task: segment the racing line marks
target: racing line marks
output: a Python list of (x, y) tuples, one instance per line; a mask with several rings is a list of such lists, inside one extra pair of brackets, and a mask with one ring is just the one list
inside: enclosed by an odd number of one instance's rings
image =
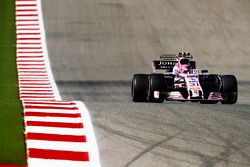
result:
[(62, 101), (58, 91), (51, 70), (47, 52), (40, 0), (16, 0), (16, 33), (17, 37), (16, 46), (16, 60), (18, 73), (19, 91), (19, 98), (23, 101), (23, 105), (27, 160), (27, 165), (30, 167), (56, 166), (65, 167), (100, 166), (98, 151), (94, 134), (88, 111), (83, 103), (72, 101)]

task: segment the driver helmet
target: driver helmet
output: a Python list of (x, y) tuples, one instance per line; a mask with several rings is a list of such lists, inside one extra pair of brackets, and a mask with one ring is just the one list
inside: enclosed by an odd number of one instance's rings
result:
[(179, 68), (181, 73), (188, 73), (190, 70), (190, 63), (189, 59), (183, 58), (184, 59), (180, 59), (179, 62)]

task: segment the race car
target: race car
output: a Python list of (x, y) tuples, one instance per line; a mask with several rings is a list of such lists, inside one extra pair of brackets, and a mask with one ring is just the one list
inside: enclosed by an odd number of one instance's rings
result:
[[(238, 96), (237, 80), (234, 75), (230, 75), (208, 74), (208, 70), (202, 70), (200, 73), (196, 67), (196, 61), (193, 60), (193, 56), (189, 53), (183, 52), (176, 54), (167, 54), (160, 56), (160, 60), (153, 60), (152, 66), (153, 68), (153, 73), (149, 74), (134, 74), (132, 79), (131, 90), (131, 94), (133, 102), (154, 102), (161, 103), (165, 100), (170, 101), (186, 101), (199, 102), (203, 104), (215, 104), (219, 102), (223, 104), (236, 104)], [(156, 72), (159, 70), (165, 70), (165, 72)]]

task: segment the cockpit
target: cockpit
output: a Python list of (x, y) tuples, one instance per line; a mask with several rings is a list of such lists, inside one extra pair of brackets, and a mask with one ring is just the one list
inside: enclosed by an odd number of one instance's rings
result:
[(180, 60), (180, 64), (183, 65), (189, 65), (190, 64), (190, 60), (188, 59), (183, 58), (183, 59)]

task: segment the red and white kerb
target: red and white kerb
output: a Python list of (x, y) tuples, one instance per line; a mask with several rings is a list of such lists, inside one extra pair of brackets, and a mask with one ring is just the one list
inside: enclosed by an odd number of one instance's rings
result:
[(50, 67), (46, 45), (44, 28), (42, 15), (41, 4), (41, 0), (16, 0), (16, 27), (17, 41), (16, 50), (19, 87), (19, 94), (20, 98), (23, 102), (25, 132), (27, 155), (27, 165), (30, 167), (89, 167), (100, 166), (98, 150), (89, 114), (87, 109), (83, 103), (72, 101), (62, 101), (53, 77)]

